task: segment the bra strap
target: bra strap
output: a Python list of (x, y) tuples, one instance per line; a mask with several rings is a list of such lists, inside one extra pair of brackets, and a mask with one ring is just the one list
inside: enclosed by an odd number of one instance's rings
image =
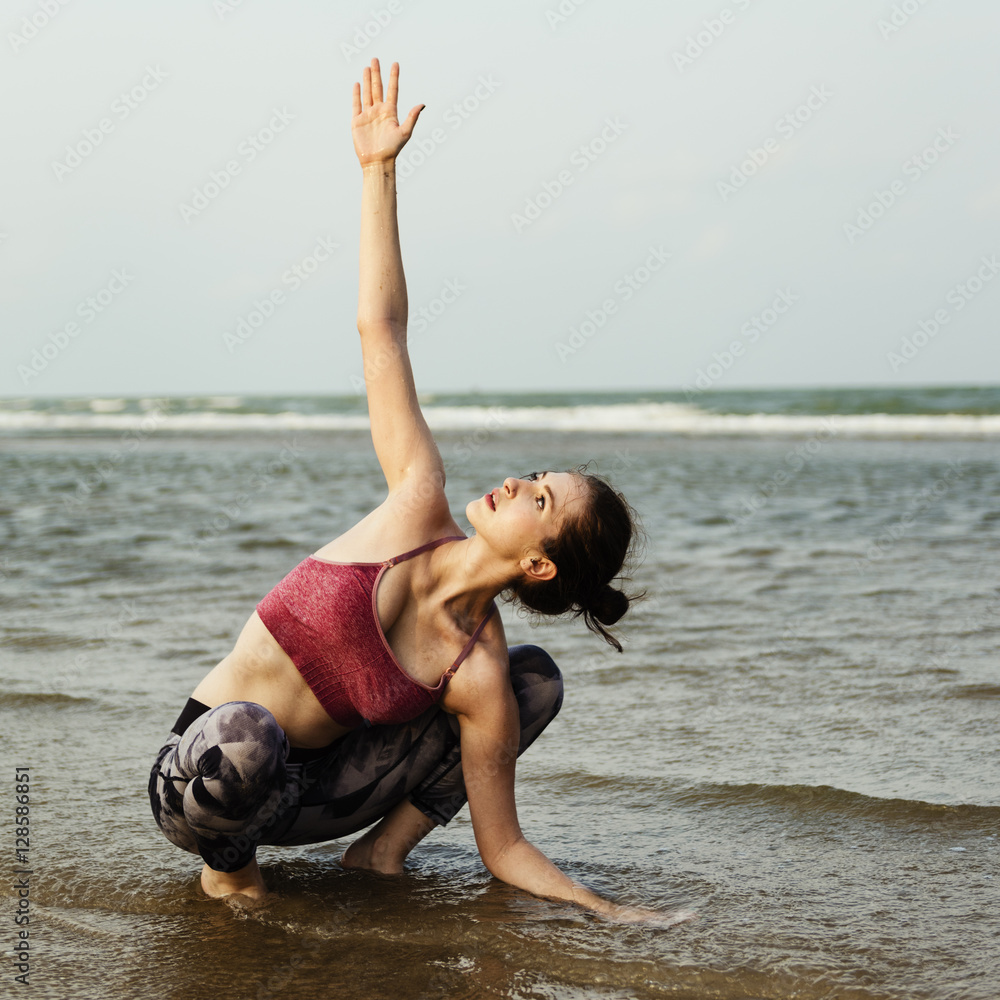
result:
[(464, 535), (460, 536), (448, 536), (433, 540), (405, 553), (385, 561), (385, 566), (392, 566), (404, 561), (406, 561), (430, 549), (435, 548), (449, 541), (466, 540), (467, 536)]
[(442, 687), (448, 682), (471, 651), (480, 636), (482, 631), (497, 609), (495, 602), (490, 608), (471, 636), (469, 640), (457, 658), (454, 662), (443, 675), (440, 683)]

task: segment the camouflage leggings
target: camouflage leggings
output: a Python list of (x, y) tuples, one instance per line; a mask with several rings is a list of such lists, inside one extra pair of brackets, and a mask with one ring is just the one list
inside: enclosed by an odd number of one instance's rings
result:
[[(336, 839), (370, 826), (405, 798), (438, 824), (446, 824), (466, 802), (461, 766), (457, 719), (435, 706), (408, 723), (355, 729), (332, 744), (323, 756), (297, 763), (282, 729), (268, 710), (252, 702), (227, 702), (208, 711), (188, 726), (181, 737), (174, 733), (159, 752), (149, 778), (149, 796), (154, 817), (163, 834), (176, 846), (200, 855), (213, 870), (233, 872), (250, 863), (258, 845), (300, 845)], [(538, 647), (525, 645), (510, 648), (511, 683), (519, 706), (521, 728), (520, 755), (556, 715), (563, 699), (561, 674), (552, 659)]]

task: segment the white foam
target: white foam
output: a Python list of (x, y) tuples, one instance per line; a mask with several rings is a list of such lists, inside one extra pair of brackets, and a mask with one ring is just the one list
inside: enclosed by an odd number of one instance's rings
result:
[(121, 398), (113, 398), (109, 399), (93, 399), (89, 401), (89, 406), (92, 411), (96, 413), (110, 413), (119, 412), (125, 409), (127, 405), (126, 400)]
[[(696, 436), (885, 438), (1000, 438), (1000, 416), (875, 414), (839, 415), (712, 414), (693, 406), (676, 403), (621, 404), (550, 407), (425, 406), (424, 412), (429, 425), (434, 430), (462, 431), (483, 429), (495, 433), (526, 431), (599, 433), (642, 433)], [(247, 414), (206, 410), (172, 413), (168, 405), (157, 414), (156, 431), (198, 433), (368, 430), (367, 414), (305, 414), (292, 412)], [(4, 410), (0, 412), (0, 432), (35, 431), (124, 431), (141, 428), (148, 415), (107, 412), (47, 413), (28, 410)]]
[(462, 428), (470, 425), (499, 430), (528, 430), (598, 432), (639, 432), (702, 436), (796, 436), (899, 438), (941, 437), (1000, 437), (1000, 416), (863, 414), (847, 415), (712, 414), (693, 406), (673, 403), (648, 403), (644, 404), (588, 405), (565, 407), (438, 407), (425, 410), (429, 425), (435, 428)]

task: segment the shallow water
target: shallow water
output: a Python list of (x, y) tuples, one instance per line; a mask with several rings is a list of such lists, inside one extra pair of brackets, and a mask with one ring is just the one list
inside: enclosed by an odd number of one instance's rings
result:
[[(31, 995), (41, 997), (227, 997), (860, 998), (993, 1000), (1000, 993), (997, 894), (1000, 770), (997, 766), (1000, 454), (993, 440), (830, 440), (790, 461), (799, 439), (492, 433), (474, 447), (460, 430), (440, 435), (456, 510), (508, 474), (599, 459), (641, 511), (651, 540), (635, 585), (647, 589), (620, 657), (573, 622), (538, 627), (505, 610), (509, 637), (544, 644), (563, 668), (568, 690), (562, 714), (518, 766), (518, 802), (525, 833), (575, 878), (620, 901), (697, 910), (699, 921), (664, 930), (623, 926), (504, 887), (481, 868), (465, 813), (418, 848), (406, 876), (385, 878), (339, 869), (340, 844), (261, 851), (264, 872), (278, 896), (263, 910), (243, 911), (200, 897), (197, 860), (168, 844), (153, 825), (144, 791), (152, 756), (195, 683), (227, 650), (257, 600), (293, 565), (380, 501), (381, 482), (366, 434), (343, 431), (320, 434), (151, 435), (133, 454), (111, 462), (118, 437), (86, 433), (0, 439), (0, 600), (3, 642), (0, 688), (6, 816), (15, 765), (31, 766)], [(81, 494), (78, 481), (105, 463), (99, 486)], [(16, 905), (10, 878), (0, 891), (6, 913)]]

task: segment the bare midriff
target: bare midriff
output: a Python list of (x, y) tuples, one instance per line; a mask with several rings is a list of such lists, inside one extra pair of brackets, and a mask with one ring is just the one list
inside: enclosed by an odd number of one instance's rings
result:
[(315, 748), (326, 746), (350, 730), (333, 721), (326, 712), (289, 656), (284, 652), (264, 625), (255, 610), (245, 625), (232, 651), (210, 671), (190, 696), (211, 708), (231, 701), (245, 701), (257, 703), (268, 709), (284, 731), (292, 747)]

